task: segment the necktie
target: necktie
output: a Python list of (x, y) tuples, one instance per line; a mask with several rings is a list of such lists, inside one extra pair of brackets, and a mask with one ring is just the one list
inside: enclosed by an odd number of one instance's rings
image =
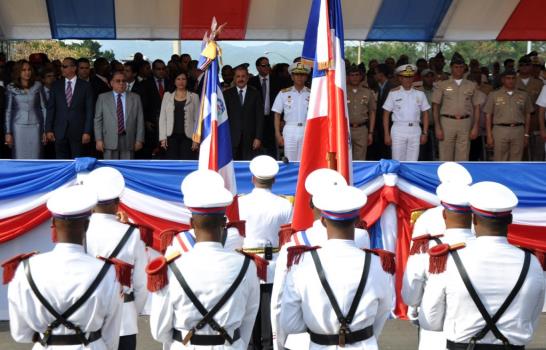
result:
[(243, 92), (242, 88), (240, 91), (239, 89), (239, 98), (241, 106), (242, 106), (244, 102)]
[(163, 98), (164, 92), (164, 88), (163, 81), (164, 80), (160, 79), (158, 81), (158, 89), (160, 97)]
[(122, 134), (125, 132), (124, 121), (124, 117), (123, 106), (121, 96), (121, 94), (117, 94), (117, 110), (118, 130), (118, 134)]
[(72, 98), (73, 97), (73, 93), (71, 81), (67, 81), (67, 86), (65, 91), (67, 106), (70, 107)]
[(264, 104), (264, 113), (269, 114), (268, 111), (269, 111), (269, 107), (267, 104), (268, 99), (267, 92), (267, 78), (263, 78), (262, 81), (261, 87), (263, 100)]

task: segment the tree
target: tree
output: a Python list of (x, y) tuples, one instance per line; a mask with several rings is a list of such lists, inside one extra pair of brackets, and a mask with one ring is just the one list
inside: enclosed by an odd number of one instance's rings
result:
[(114, 59), (114, 54), (112, 50), (100, 51), (101, 46), (99, 42), (92, 40), (85, 40), (80, 43), (76, 42), (70, 43), (66, 43), (62, 41), (54, 40), (32, 40), (30, 41), (17, 41), (13, 46), (13, 53), (11, 59), (15, 60), (24, 59), (28, 59), (30, 54), (42, 52), (46, 53), (51, 60), (58, 59), (62, 59), (66, 57), (72, 57), (76, 58), (84, 57), (92, 60), (98, 57), (104, 57), (110, 60)]

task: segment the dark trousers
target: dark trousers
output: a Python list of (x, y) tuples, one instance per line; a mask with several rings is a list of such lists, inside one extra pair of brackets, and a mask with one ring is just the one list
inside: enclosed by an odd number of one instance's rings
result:
[(260, 284), (260, 305), (252, 334), (252, 345), (249, 349), (260, 350), (262, 349), (269, 350), (273, 349), (272, 331), (271, 324), (270, 303), (271, 305), (272, 284)]
[(165, 154), (165, 158), (173, 160), (193, 160), (197, 159), (197, 152), (192, 151), (191, 147), (193, 143), (191, 139), (187, 138), (186, 135), (172, 135), (167, 138), (167, 148)]
[(265, 115), (264, 118), (263, 141), (263, 145), (264, 153), (274, 158), (274, 159), (278, 159), (278, 154), (276, 142), (275, 138), (274, 119), (274, 115)]
[(56, 139), (55, 144), (55, 151), (57, 159), (71, 159), (83, 156), (82, 137), (69, 138), (66, 134), (64, 139)]
[(132, 334), (134, 335), (120, 336), (118, 350), (135, 350), (136, 348), (136, 334)]

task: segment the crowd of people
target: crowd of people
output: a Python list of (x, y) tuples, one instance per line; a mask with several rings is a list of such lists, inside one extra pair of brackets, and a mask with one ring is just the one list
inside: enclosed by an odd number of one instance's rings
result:
[[(546, 134), (544, 122), (546, 99), (544, 61), (535, 51), (518, 59), (506, 59), (502, 65), (496, 61), (491, 71), (474, 58), (467, 62), (456, 52), (451, 59), (447, 70), (444, 55), (440, 52), (429, 59), (419, 58), (413, 65), (405, 55), (380, 62), (374, 59), (357, 65), (347, 61), (347, 107), (354, 160), (394, 159), (404, 161), (487, 161), (544, 161)], [(159, 59), (149, 62), (139, 52), (128, 62), (67, 58), (50, 62), (46, 54), (40, 53), (16, 62), (0, 60), (0, 97), (1, 133), (4, 143), (0, 149), (0, 157), (19, 159), (70, 159), (81, 156), (111, 159), (197, 159), (199, 143), (193, 136), (199, 114), (204, 74), (189, 54), (173, 55), (167, 63)], [(300, 160), (311, 87), (310, 71), (297, 57), (292, 64), (280, 63), (271, 66), (268, 57), (260, 57), (254, 63), (258, 74), (251, 76), (248, 62), (236, 66), (224, 65), (221, 70), (222, 84), (230, 125), (233, 156), (235, 160), (249, 160), (261, 153), (290, 161)]]
[(297, 231), (291, 229), (292, 206), (289, 200), (271, 192), (280, 164), (271, 156), (259, 155), (249, 163), (254, 190), (239, 198), (240, 221), (228, 221), (226, 213), (234, 199), (219, 173), (209, 170), (197, 170), (186, 175), (181, 182), (184, 204), (191, 213), (190, 230), (167, 229), (156, 236), (158, 252), (146, 251), (143, 238), (146, 227), (129, 222), (119, 206), (126, 184), (121, 173), (112, 167), (100, 167), (81, 178), (82, 183), (55, 191), (46, 204), (53, 217), (52, 229), (55, 246), (51, 252), (22, 254), (2, 263), (4, 283), (9, 283), (8, 294), (11, 336), (18, 342), (34, 343), (37, 348), (136, 350), (139, 314), (149, 313), (150, 334), (168, 350), (191, 349), (338, 349), (343, 348), (377, 350), (383, 327), (391, 315), (403, 312), (402, 301), (410, 307), (406, 314), (419, 328), (419, 350), (500, 349), (524, 349), (534, 338), (545, 297), (545, 252), (518, 248), (507, 241), (507, 234), (518, 199), (510, 189), (499, 183), (488, 181), (473, 183), (472, 175), (459, 163), (446, 162), (439, 165), (437, 194), (441, 205), (416, 214), (408, 260), (399, 264), (401, 250), (370, 249), (372, 237), (359, 217), (368, 199), (364, 191), (349, 185), (341, 174), (331, 169), (316, 169), (305, 180), (305, 188), (311, 198), (308, 204), (313, 219), (305, 230)]

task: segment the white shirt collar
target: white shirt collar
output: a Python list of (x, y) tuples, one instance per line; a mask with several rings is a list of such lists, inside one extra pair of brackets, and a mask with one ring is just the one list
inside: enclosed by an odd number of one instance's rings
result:
[(497, 243), (503, 243), (508, 244), (508, 242), (507, 237), (503, 236), (477, 236), (476, 239), (477, 242), (483, 242), (484, 244)]
[(70, 79), (66, 78), (65, 79), (65, 85), (70, 81), (73, 88), (75, 86), (77, 79), (77, 75), (74, 76), (74, 77)]
[(252, 192), (265, 193), (270, 193), (272, 192), (271, 189), (266, 188), (262, 188), (254, 187), (252, 191)]
[(325, 243), (324, 245), (335, 246), (333, 247), (338, 246), (355, 247), (356, 249), (356, 244), (354, 240), (336, 239), (328, 239)]
[(216, 249), (223, 250), (223, 247), (221, 243), (219, 242), (206, 241), (204, 242), (196, 242), (194, 246), (194, 249), (200, 250), (201, 249)]
[(82, 245), (78, 244), (68, 243), (56, 243), (54, 249), (53, 247), (53, 251), (57, 252), (68, 253), (75, 252), (80, 253), (84, 253), (84, 249)]
[(117, 216), (113, 214), (99, 213), (93, 213), (91, 216), (91, 218), (96, 219), (109, 220), (113, 220), (118, 221), (117, 218)]
[(243, 90), (243, 94), (246, 94), (247, 89), (248, 85), (247, 85), (243, 88), (241, 88), (237, 86), (236, 85), (237, 91), (238, 94), (241, 90)]

